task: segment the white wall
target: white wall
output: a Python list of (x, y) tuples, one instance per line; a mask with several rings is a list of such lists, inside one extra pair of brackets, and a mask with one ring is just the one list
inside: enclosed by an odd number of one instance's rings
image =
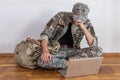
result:
[(89, 14), (89, 17), (95, 28), (99, 41), (99, 46), (101, 46), (104, 50), (104, 52), (120, 52), (120, 26), (119, 28), (120, 24), (120, 9), (118, 9), (120, 6), (119, 4), (120, 2), (119, 0), (77, 0), (35, 0), (0, 0), (0, 53), (12, 53), (14, 49), (16, 44), (20, 42), (22, 40), (24, 40), (28, 37), (33, 37), (31, 38), (39, 39), (39, 36), (43, 29), (43, 28), (50, 18), (54, 16), (57, 12), (64, 11), (71, 11), (73, 4), (75, 4), (77, 2), (82, 2), (89, 5), (89, 6), (91, 10)]

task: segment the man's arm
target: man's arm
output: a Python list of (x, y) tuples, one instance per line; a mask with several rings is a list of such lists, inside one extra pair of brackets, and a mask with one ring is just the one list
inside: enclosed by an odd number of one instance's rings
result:
[(42, 46), (42, 52), (41, 59), (46, 62), (49, 62), (51, 60), (51, 56), (48, 49), (48, 43), (44, 38), (41, 42)]
[[(94, 31), (92, 26), (90, 26), (90, 31), (88, 31), (88, 30), (83, 23), (82, 23), (75, 21), (75, 24), (79, 26), (82, 30), (85, 35), (86, 38), (89, 46), (97, 46), (98, 42), (97, 41), (97, 37), (95, 35)], [(93, 31), (91, 31), (91, 27), (92, 29)]]
[(80, 27), (85, 35), (85, 36), (87, 40), (89, 45), (93, 45), (92, 44), (94, 40), (93, 36), (91, 34), (87, 29), (83, 23), (78, 24), (80, 25)]
[(51, 60), (51, 56), (48, 49), (48, 39), (51, 37), (55, 27), (55, 24), (53, 18), (47, 23), (47, 24), (44, 30), (41, 34), (40, 37), (42, 48), (41, 60), (45, 62), (49, 62)]
[(44, 53), (41, 54), (41, 58), (43, 61), (47, 61), (48, 62), (51, 58), (51, 56), (48, 50), (48, 44), (49, 40), (48, 42), (49, 38), (50, 38), (56, 33), (53, 34), (54, 31), (55, 33), (55, 30), (59, 29), (57, 28), (57, 24), (61, 24), (62, 26), (62, 23), (60, 23), (62, 19), (61, 18), (63, 17), (61, 17), (63, 13), (60, 12), (54, 16), (47, 24), (43, 32), (41, 33), (40, 38), (42, 46), (42, 52)]

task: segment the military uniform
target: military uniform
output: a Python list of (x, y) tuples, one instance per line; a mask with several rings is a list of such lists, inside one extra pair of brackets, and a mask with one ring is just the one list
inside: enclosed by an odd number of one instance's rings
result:
[[(70, 57), (75, 58), (79, 58), (94, 57), (98, 57), (102, 56), (102, 50), (99, 46), (98, 48), (98, 41), (94, 31), (94, 29), (90, 21), (87, 17), (87, 15), (89, 11), (89, 9), (87, 5), (82, 3), (76, 3), (73, 7), (73, 8), (72, 12), (60, 12), (53, 17), (47, 24), (44, 30), (41, 34), (40, 36), (40, 40), (46, 39), (44, 40), (48, 41), (48, 48), (51, 55), (51, 59), (49, 63), (42, 61), (40, 57), (42, 53), (42, 48), (40, 44), (37, 43), (40, 43), (35, 41), (37, 40), (29, 39), (27, 41), (23, 41), (17, 45), (14, 51), (14, 54), (16, 62), (23, 67), (31, 69), (35, 69), (36, 68), (41, 67), (49, 69), (67, 68), (67, 61)], [(72, 19), (74, 19), (80, 22), (84, 23), (85, 26), (88, 31), (90, 32), (94, 39), (92, 44), (90, 46), (88, 43), (89, 47), (85, 48), (81, 48), (80, 45), (82, 38), (83, 40), (84, 34), (82, 30), (79, 26), (77, 26), (72, 23)], [(38, 44), (35, 44), (36, 43)]]
[[(85, 48), (81, 49), (80, 44), (81, 40), (83, 39), (84, 35), (83, 31), (79, 28), (81, 27), (75, 26), (77, 25), (72, 24), (71, 19), (72, 17), (72, 13), (70, 12), (61, 12), (59, 13), (52, 18), (47, 24), (44, 30), (41, 34), (40, 39), (42, 40), (44, 39), (50, 43), (47, 45), (50, 45), (51, 41), (54, 40), (59, 41), (57, 42), (61, 43), (59, 40), (66, 34), (69, 27), (71, 28), (71, 34), (73, 41), (73, 46), (72, 44), (73, 48), (65, 46), (63, 48), (61, 44), (60, 44), (61, 46), (57, 53), (53, 52), (51, 52), (52, 58), (50, 62), (48, 63), (47, 63), (43, 61), (39, 58), (38, 61), (38, 66), (45, 68), (51, 69), (66, 68), (67, 68), (67, 61), (69, 57), (78, 58), (94, 57), (98, 57), (102, 56), (102, 50), (99, 46), (98, 48), (98, 41), (94, 31), (94, 29), (88, 18), (84, 23), (85, 26), (94, 38), (94, 40), (92, 44), (87, 48)], [(70, 24), (71, 22), (71, 25), (68, 24)]]

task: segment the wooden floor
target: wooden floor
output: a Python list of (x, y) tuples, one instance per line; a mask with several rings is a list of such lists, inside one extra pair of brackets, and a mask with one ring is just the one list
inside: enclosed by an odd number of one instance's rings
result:
[(39, 69), (32, 70), (26, 69), (21, 67), (16, 64), (14, 59), (12, 55), (8, 55), (6, 56), (0, 55), (0, 80), (120, 80), (120, 56), (105, 56), (101, 67), (98, 74), (94, 75), (85, 76), (73, 78), (65, 78), (60, 75), (56, 70), (48, 70), (39, 68)]

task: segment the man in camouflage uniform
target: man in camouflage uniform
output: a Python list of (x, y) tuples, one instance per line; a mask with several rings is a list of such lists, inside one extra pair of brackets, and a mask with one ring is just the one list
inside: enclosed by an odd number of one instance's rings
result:
[[(87, 17), (89, 12), (89, 9), (87, 5), (82, 3), (76, 3), (73, 7), (73, 8), (72, 12), (60, 12), (51, 19), (47, 24), (43, 32), (42, 32), (40, 37), (42, 46), (42, 53), (38, 59), (38, 66), (41, 67), (49, 69), (67, 68), (68, 61), (67, 63), (67, 61), (70, 57), (75, 58), (79, 58), (94, 57), (98, 57), (102, 56), (102, 50), (99, 46), (98, 48), (98, 41), (94, 31), (94, 29), (90, 21)], [(80, 43), (84, 36), (85, 36), (86, 39), (89, 46), (89, 47), (81, 49), (80, 44)], [(57, 51), (50, 51), (48, 46), (50, 46), (52, 47), (55, 42), (59, 44), (53, 46), (59, 46), (60, 43), (60, 47), (57, 47)]]

